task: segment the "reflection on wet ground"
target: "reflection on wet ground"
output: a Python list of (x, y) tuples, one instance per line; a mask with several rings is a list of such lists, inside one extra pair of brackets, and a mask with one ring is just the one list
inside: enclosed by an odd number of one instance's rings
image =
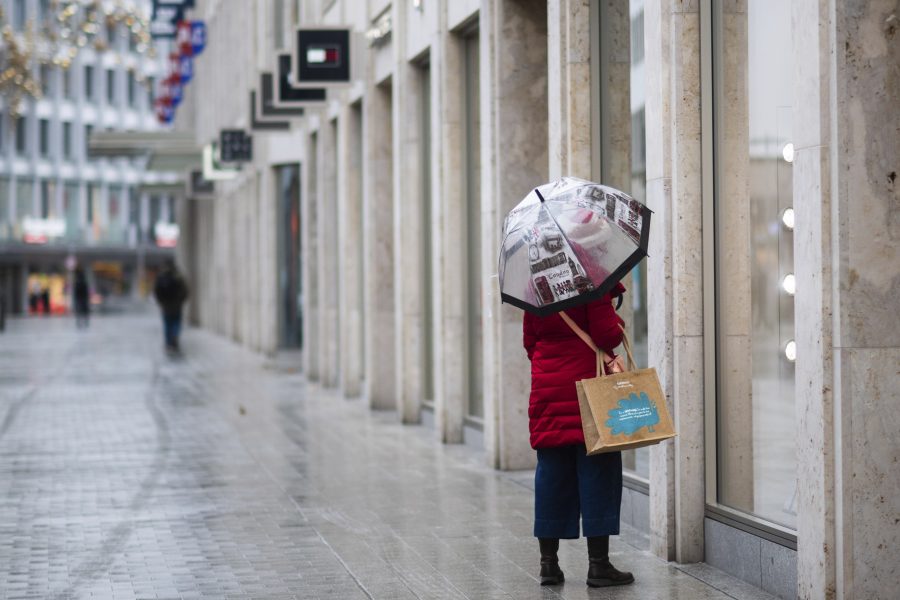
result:
[(182, 359), (171, 360), (164, 356), (158, 319), (148, 316), (112, 316), (94, 319), (88, 331), (77, 331), (71, 319), (14, 320), (0, 337), (0, 598), (337, 598), (537, 598), (696, 599), (729, 597), (619, 539), (613, 542), (613, 562), (636, 573), (637, 584), (616, 590), (587, 590), (582, 581), (587, 564), (583, 542), (564, 542), (560, 560), (570, 579), (562, 589), (540, 588), (537, 583), (538, 551), (531, 534), (532, 493), (514, 477), (486, 468), (481, 456), (466, 447), (439, 445), (426, 428), (397, 425), (394, 414), (369, 412), (360, 401), (348, 401), (305, 382), (301, 375), (207, 333), (187, 331)]

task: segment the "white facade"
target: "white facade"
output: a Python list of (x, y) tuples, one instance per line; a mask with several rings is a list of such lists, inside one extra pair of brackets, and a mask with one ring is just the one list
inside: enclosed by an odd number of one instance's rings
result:
[(496, 256), (503, 217), (534, 185), (565, 174), (600, 180), (631, 191), (654, 211), (649, 260), (631, 279), (624, 315), (662, 381), (679, 436), (629, 458), (626, 519), (649, 531), (652, 551), (668, 561), (712, 563), (785, 598), (889, 598), (900, 583), (892, 549), (899, 544), (900, 480), (892, 474), (900, 449), (888, 424), (896, 411), (900, 336), (897, 327), (896, 184), (898, 105), (896, 10), (873, 1), (730, 2), (517, 0), (389, 2), (325, 2), (198, 2), (196, 13), (210, 28), (208, 51), (198, 62), (181, 127), (195, 127), (199, 144), (215, 141), (221, 128), (250, 128), (247, 96), (262, 70), (274, 70), (275, 43), (291, 44), (293, 26), (347, 25), (365, 45), (352, 86), (331, 88), (326, 107), (311, 108), (284, 133), (254, 132), (254, 158), (234, 181), (218, 184), (214, 201), (194, 201), (182, 224), (194, 234), (185, 258), (198, 282), (197, 320), (268, 353), (279, 347), (279, 234), (284, 224), (275, 208), (277, 167), (299, 164), (304, 372), (310, 380), (364, 398), (373, 409), (395, 409), (402, 422), (432, 424), (439, 440), (483, 446), (488, 462), (500, 469), (530, 468), (535, 460), (527, 438), (528, 363), (521, 345), (521, 312), (498, 302)]

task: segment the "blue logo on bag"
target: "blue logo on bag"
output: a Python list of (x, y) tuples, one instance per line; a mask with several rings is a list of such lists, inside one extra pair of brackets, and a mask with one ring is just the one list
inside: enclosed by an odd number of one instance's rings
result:
[(651, 401), (645, 392), (641, 392), (639, 397), (636, 393), (631, 393), (628, 398), (621, 398), (618, 402), (618, 407), (607, 411), (610, 417), (605, 424), (610, 429), (612, 435), (624, 434), (632, 435), (642, 427), (648, 427), (649, 431), (653, 433), (653, 426), (659, 423), (660, 419), (656, 404)]

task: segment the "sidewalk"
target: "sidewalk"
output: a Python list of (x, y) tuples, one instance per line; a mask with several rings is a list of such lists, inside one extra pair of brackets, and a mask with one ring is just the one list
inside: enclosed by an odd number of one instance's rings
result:
[(163, 355), (159, 320), (149, 316), (112, 316), (94, 319), (88, 331), (76, 331), (73, 321), (61, 318), (12, 320), (0, 338), (0, 598), (314, 598), (583, 599), (721, 599), (733, 597), (617, 538), (612, 544), (613, 563), (636, 574), (636, 585), (594, 591), (585, 588), (586, 554), (583, 541), (562, 543), (561, 562), (568, 579), (564, 588), (542, 588), (537, 584), (538, 551), (532, 536), (532, 495), (522, 474), (505, 474), (485, 467), (481, 455), (466, 447), (438, 445), (426, 428), (397, 425), (394, 414), (369, 412), (360, 401), (348, 401), (305, 382), (300, 374), (207, 333), (189, 330), (184, 338), (184, 359), (170, 360)]

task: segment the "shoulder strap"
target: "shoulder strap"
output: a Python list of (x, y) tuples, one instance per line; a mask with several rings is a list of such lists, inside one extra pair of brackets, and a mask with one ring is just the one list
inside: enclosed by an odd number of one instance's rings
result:
[(597, 367), (597, 372), (598, 376), (604, 376), (607, 374), (605, 368), (605, 361), (611, 358), (597, 347), (592, 338), (563, 311), (558, 314), (578, 337), (596, 353)]

